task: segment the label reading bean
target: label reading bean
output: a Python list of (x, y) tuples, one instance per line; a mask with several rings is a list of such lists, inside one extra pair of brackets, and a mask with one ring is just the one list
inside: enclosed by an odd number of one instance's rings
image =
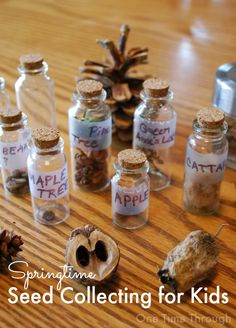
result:
[(5, 168), (10, 170), (21, 169), (26, 167), (27, 159), (29, 153), (28, 144), (30, 138), (29, 134), (27, 137), (17, 142), (4, 142), (0, 141), (0, 164), (2, 168)]

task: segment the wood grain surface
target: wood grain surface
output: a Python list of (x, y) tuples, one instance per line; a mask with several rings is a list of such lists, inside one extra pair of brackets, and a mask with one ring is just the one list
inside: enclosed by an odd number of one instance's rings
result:
[[(221, 194), (221, 206), (218, 214), (210, 217), (195, 216), (183, 211), (182, 202), (182, 185), (186, 140), (191, 131), (191, 123), (197, 110), (202, 107), (210, 104), (215, 71), (221, 63), (235, 61), (236, 45), (236, 2), (232, 0), (211, 1), (137, 0), (121, 1), (64, 0), (0, 0), (0, 74), (7, 79), (8, 89), (14, 102), (14, 83), (17, 77), (18, 56), (28, 52), (41, 52), (50, 66), (50, 75), (55, 79), (58, 124), (65, 141), (65, 149), (69, 159), (67, 113), (79, 66), (85, 58), (99, 60), (105, 53), (95, 43), (96, 38), (106, 38), (117, 39), (120, 24), (127, 23), (132, 27), (128, 46), (147, 46), (150, 50), (150, 64), (144, 68), (145, 72), (168, 79), (174, 92), (174, 103), (178, 116), (176, 145), (173, 150), (173, 181), (169, 188), (160, 192), (151, 194), (150, 213), (149, 223), (142, 229), (131, 232), (117, 229), (111, 224), (111, 196), (109, 190), (101, 193), (70, 193), (71, 216), (65, 223), (50, 228), (33, 222), (30, 195), (21, 198), (5, 196), (1, 184), (0, 193), (1, 202), (0, 209), (1, 226), (15, 231), (23, 237), (25, 242), (22, 258), (29, 263), (29, 270), (39, 270), (43, 267), (46, 272), (59, 272), (59, 266), (63, 265), (66, 241), (72, 229), (86, 223), (93, 223), (110, 234), (119, 242), (121, 257), (118, 275), (102, 288), (107, 292), (127, 287), (131, 291), (152, 293), (152, 307), (146, 310), (135, 304), (105, 305), (79, 304), (66, 305), (60, 301), (59, 293), (55, 292), (53, 305), (37, 304), (24, 304), (10, 305), (7, 300), (9, 287), (15, 286), (23, 293), (23, 281), (12, 279), (9, 273), (0, 273), (0, 327), (42, 328), (47, 327), (172, 327), (223, 327), (213, 319), (227, 316), (231, 319), (224, 327), (236, 327), (235, 255), (236, 205), (236, 172), (227, 168)], [(190, 298), (186, 297), (183, 304), (159, 304), (157, 291), (160, 284), (156, 276), (157, 266), (161, 266), (168, 251), (172, 248), (191, 231), (197, 229), (204, 229), (213, 234), (222, 222), (230, 225), (219, 235), (220, 259), (217, 272), (214, 278), (202, 285), (209, 287), (209, 291), (214, 291), (218, 284), (223, 291), (229, 292), (229, 304), (191, 304)], [(41, 293), (48, 291), (49, 285), (56, 287), (56, 282), (36, 279), (30, 283), (29, 293), (37, 291)], [(119, 149), (128, 147), (113, 139), (113, 161)], [(76, 292), (85, 289), (73, 281), (67, 280), (62, 287), (72, 286)], [(189, 320), (190, 315), (196, 315), (200, 319), (193, 322)]]

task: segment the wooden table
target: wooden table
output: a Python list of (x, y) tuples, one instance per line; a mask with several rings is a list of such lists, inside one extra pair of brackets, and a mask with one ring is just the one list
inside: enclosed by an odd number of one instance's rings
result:
[[(18, 56), (28, 52), (41, 52), (50, 66), (50, 73), (56, 83), (56, 96), (58, 116), (58, 124), (66, 143), (66, 151), (69, 158), (67, 116), (78, 67), (84, 59), (100, 59), (105, 53), (94, 43), (97, 38), (117, 39), (120, 23), (130, 24), (131, 30), (129, 46), (147, 46), (150, 50), (150, 64), (146, 68), (146, 72), (169, 79), (175, 94), (174, 102), (178, 115), (178, 122), (176, 144), (174, 148), (173, 177), (172, 185), (167, 189), (151, 195), (150, 214), (150, 221), (143, 229), (131, 232), (116, 229), (111, 223), (111, 202), (110, 191), (95, 194), (71, 193), (71, 215), (66, 223), (52, 227), (35, 224), (32, 217), (31, 201), (29, 196), (23, 198), (5, 197), (1, 187), (1, 227), (13, 229), (24, 238), (25, 243), (22, 258), (28, 262), (30, 271), (44, 269), (48, 272), (59, 272), (59, 266), (64, 265), (64, 254), (67, 238), (73, 228), (88, 223), (94, 224), (110, 234), (119, 242), (121, 257), (118, 275), (106, 285), (105, 290), (111, 291), (127, 287), (131, 291), (152, 293), (152, 307), (144, 311), (140, 305), (132, 304), (110, 305), (75, 304), (67, 305), (60, 301), (59, 292), (54, 292), (54, 305), (8, 304), (8, 288), (15, 286), (23, 293), (23, 281), (13, 279), (9, 273), (0, 274), (0, 327), (64, 327), (222, 327), (221, 323), (213, 321), (227, 314), (230, 320), (224, 327), (236, 327), (235, 308), (236, 304), (235, 281), (236, 171), (227, 168), (221, 194), (221, 207), (218, 214), (210, 217), (198, 217), (182, 211), (182, 193), (183, 171), (186, 140), (191, 130), (191, 123), (197, 110), (210, 104), (215, 71), (221, 63), (235, 61), (236, 43), (236, 4), (234, 0), (218, 1), (170, 1), (139, 1), (135, 0), (123, 1), (35, 0), (2, 0), (0, 4), (0, 47), (1, 51), (0, 74), (6, 77), (10, 94), (14, 100), (14, 83), (17, 77)], [(217, 274), (212, 281), (204, 284), (213, 292), (217, 285), (229, 293), (230, 302), (226, 305), (220, 304), (191, 304), (189, 297), (181, 304), (159, 304), (157, 292), (160, 284), (156, 276), (157, 266), (161, 266), (168, 251), (172, 248), (192, 230), (204, 229), (213, 234), (222, 222), (230, 225), (218, 236), (221, 251)], [(29, 292), (39, 291), (42, 293), (48, 291), (50, 284), (56, 287), (56, 283), (48, 280), (36, 279), (30, 282)], [(113, 161), (118, 150), (127, 146), (114, 139), (113, 146)], [(72, 286), (75, 291), (85, 290), (75, 282), (67, 280), (63, 286)], [(191, 322), (190, 315), (200, 317)]]

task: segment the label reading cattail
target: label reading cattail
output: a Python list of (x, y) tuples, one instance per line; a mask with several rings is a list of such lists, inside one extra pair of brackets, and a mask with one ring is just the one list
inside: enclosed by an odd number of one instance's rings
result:
[(140, 213), (147, 209), (149, 205), (149, 191), (147, 183), (143, 183), (137, 187), (131, 188), (125, 188), (121, 186), (120, 186), (116, 183), (112, 182), (112, 197), (113, 211), (124, 215), (135, 215)]
[(69, 189), (68, 178), (67, 163), (63, 168), (55, 171), (47, 172), (40, 172), (36, 170), (30, 169), (28, 173), (29, 177), (30, 191), (33, 197), (40, 199), (47, 200), (54, 200), (63, 197), (67, 194)]
[(103, 121), (99, 122), (91, 122), (81, 121), (73, 117), (69, 117), (69, 121), (70, 141), (72, 146), (80, 148), (86, 151), (96, 150), (100, 150), (108, 148), (111, 144), (112, 124), (111, 117)]
[(142, 118), (139, 116), (135, 117), (134, 122), (134, 147), (147, 148), (145, 149), (157, 150), (162, 148), (166, 148), (170, 147), (174, 145), (176, 126), (176, 114), (172, 120), (166, 121), (152, 121)]
[(29, 135), (28, 137), (21, 140), (17, 142), (0, 142), (0, 163), (1, 167), (7, 169), (12, 170), (25, 168), (26, 166), (27, 159), (29, 152), (28, 145), (29, 139)]
[(190, 174), (194, 177), (199, 181), (209, 183), (210, 181), (215, 182), (221, 181), (223, 178), (226, 163), (227, 159), (228, 150), (226, 149), (224, 153), (221, 154), (209, 153), (206, 154), (197, 152), (188, 145), (187, 148), (186, 159), (185, 164), (186, 172)]

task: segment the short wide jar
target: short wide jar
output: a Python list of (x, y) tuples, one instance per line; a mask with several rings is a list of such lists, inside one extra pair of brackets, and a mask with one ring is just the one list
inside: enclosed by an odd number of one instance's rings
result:
[(149, 166), (146, 156), (142, 151), (131, 149), (122, 150), (118, 155), (118, 160), (114, 165), (116, 172), (111, 182), (112, 188), (112, 213), (113, 223), (121, 228), (130, 229), (138, 228), (147, 223), (149, 214), (149, 201), (150, 187), (148, 174)]

